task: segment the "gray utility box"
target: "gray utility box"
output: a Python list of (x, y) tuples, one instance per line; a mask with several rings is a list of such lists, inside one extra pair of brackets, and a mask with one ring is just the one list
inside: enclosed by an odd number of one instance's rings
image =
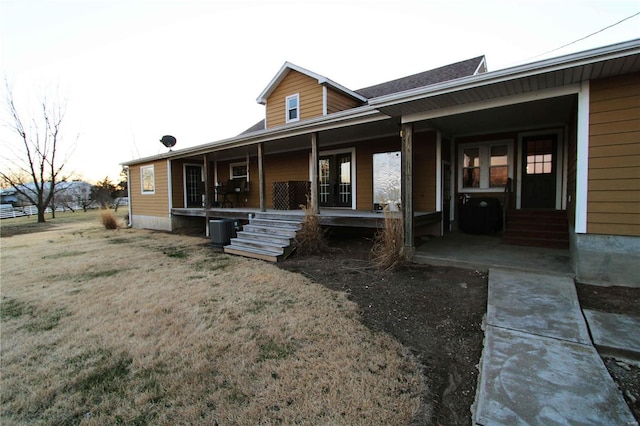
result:
[(216, 220), (209, 220), (209, 228), (211, 239), (211, 245), (217, 247), (222, 247), (230, 243), (230, 239), (236, 237), (236, 232), (235, 221), (231, 219), (220, 219)]

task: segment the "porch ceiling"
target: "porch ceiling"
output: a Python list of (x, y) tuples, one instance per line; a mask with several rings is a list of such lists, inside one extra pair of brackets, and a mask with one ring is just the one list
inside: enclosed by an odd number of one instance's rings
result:
[(568, 123), (577, 103), (577, 95), (568, 95), (560, 97), (546, 99), (458, 114), (435, 118), (414, 123), (416, 129), (427, 128), (434, 128), (439, 130), (447, 136), (458, 136), (515, 130), (559, 126)]

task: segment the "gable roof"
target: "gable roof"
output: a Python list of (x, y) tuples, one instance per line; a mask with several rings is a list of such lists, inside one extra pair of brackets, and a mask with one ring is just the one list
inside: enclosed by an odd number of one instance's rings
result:
[(361, 95), (325, 77), (286, 61), (276, 75), (258, 97), (257, 102), (264, 105), (269, 96), (288, 74), (292, 70), (299, 72), (318, 81), (318, 84), (330, 87), (348, 96), (366, 103), (366, 99)]
[[(354, 94), (358, 95), (358, 99), (366, 103), (370, 98), (386, 95), (464, 77), (486, 72), (486, 61), (484, 55), (415, 74), (354, 91), (348, 89), (320, 75), (288, 62), (287, 61), (257, 99), (258, 103), (265, 104), (269, 95), (284, 79), (291, 69), (302, 73), (317, 80), (319, 84), (326, 84), (350, 96)], [(260, 121), (239, 134), (242, 135), (265, 129), (265, 120)]]
[(469, 59), (430, 70), (361, 89), (355, 91), (367, 98), (372, 98), (426, 86), (482, 73), (487, 71), (485, 57), (479, 56), (474, 58)]

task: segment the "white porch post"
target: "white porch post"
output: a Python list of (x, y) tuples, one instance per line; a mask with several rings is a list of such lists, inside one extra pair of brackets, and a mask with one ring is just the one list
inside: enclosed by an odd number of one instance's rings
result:
[(575, 212), (575, 233), (587, 233), (587, 208), (588, 186), (588, 170), (589, 148), (589, 100), (590, 92), (589, 81), (584, 81), (581, 86), (578, 97), (577, 134), (576, 175)]
[(414, 220), (413, 195), (412, 189), (413, 185), (413, 151), (412, 147), (413, 127), (412, 123), (404, 123), (402, 126), (401, 136), (402, 140), (401, 147), (401, 186), (403, 210), (404, 248), (404, 255), (407, 259), (411, 259), (415, 253), (413, 228)]

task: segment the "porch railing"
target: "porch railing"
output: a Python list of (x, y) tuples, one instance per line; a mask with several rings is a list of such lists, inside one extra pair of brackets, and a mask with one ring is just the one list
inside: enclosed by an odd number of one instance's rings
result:
[(503, 196), (503, 233), (506, 229), (507, 221), (507, 215), (510, 207), (512, 192), (512, 178), (507, 178), (507, 180), (504, 191)]

